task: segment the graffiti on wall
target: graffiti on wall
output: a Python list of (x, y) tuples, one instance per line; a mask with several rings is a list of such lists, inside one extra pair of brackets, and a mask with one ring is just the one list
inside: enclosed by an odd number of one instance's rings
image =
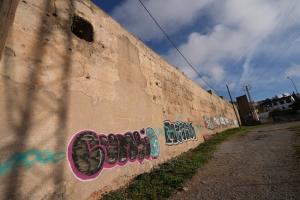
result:
[(212, 130), (214, 130), (216, 128), (221, 128), (223, 127), (234, 126), (232, 125), (236, 126), (236, 122), (234, 120), (228, 119), (225, 117), (219, 116), (221, 117), (211, 117), (203, 116), (203, 117), (205, 128)]
[(15, 153), (8, 158), (7, 160), (0, 164), (0, 176), (3, 175), (17, 167), (21, 167), (22, 166), (26, 168), (31, 168), (34, 164), (38, 163), (43, 164), (57, 163), (62, 160), (65, 156), (65, 152), (59, 152), (55, 153), (48, 151), (43, 151), (36, 149), (32, 149), (25, 152), (21, 152)]
[(196, 134), (191, 122), (182, 122), (178, 121), (176, 122), (164, 121), (164, 127), (166, 144), (169, 145), (174, 145), (185, 142), (191, 140), (196, 140)]
[(137, 161), (142, 163), (144, 159), (148, 160), (157, 158), (159, 156), (160, 152), (159, 144), (157, 136), (152, 128), (148, 128), (140, 131), (128, 132), (124, 134), (108, 134), (110, 135), (99, 134), (88, 130), (77, 133), (72, 139), (68, 147), (68, 158), (70, 166), (75, 176), (81, 180), (90, 180), (96, 178), (104, 168), (111, 168), (117, 165), (122, 166), (129, 162), (133, 162)]
[(203, 116), (203, 117), (205, 128), (212, 130), (215, 128), (214, 125), (213, 120), (210, 120), (212, 119), (206, 116)]

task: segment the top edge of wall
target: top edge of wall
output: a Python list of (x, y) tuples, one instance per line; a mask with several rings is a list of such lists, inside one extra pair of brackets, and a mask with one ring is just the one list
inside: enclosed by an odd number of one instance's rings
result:
[(128, 39), (132, 39), (136, 40), (133, 42), (139, 43), (137, 44), (141, 45), (146, 48), (148, 53), (149, 53), (153, 56), (156, 57), (161, 60), (168, 66), (175, 70), (179, 73), (183, 75), (185, 77), (195, 85), (202, 89), (202, 90), (215, 97), (227, 103), (231, 103), (225, 98), (222, 99), (219, 95), (214, 92), (210, 93), (205, 90), (204, 87), (190, 78), (185, 74), (177, 68), (177, 67), (170, 63), (148, 46), (139, 38), (135, 35), (127, 30), (127, 28), (122, 25), (113, 18), (106, 12), (100, 7), (95, 4), (90, 0), (74, 0), (82, 4), (94, 11), (96, 10), (100, 12), (106, 17), (110, 19), (112, 23), (114, 23), (115, 26), (118, 26), (129, 35), (130, 35), (131, 38)]

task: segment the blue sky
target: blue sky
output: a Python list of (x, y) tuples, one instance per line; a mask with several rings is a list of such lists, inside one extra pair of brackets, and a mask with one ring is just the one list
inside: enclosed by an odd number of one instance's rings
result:
[[(203, 76), (206, 81), (222, 96), (228, 97), (225, 84), (229, 85), (234, 97), (245, 94), (241, 87), (246, 84), (250, 84), (252, 88), (251, 92), (254, 99), (259, 100), (286, 92), (290, 93), (294, 91), (290, 81), (286, 77), (291, 76), (300, 91), (300, 0), (190, 0), (186, 1), (180, 0), (143, 0), (145, 5), (170, 36), (184, 54)], [(97, 5), (163, 57), (170, 63), (176, 66), (190, 78), (207, 88), (201, 79), (191, 70), (166, 39), (141, 6), (137, 0), (92, 0)]]

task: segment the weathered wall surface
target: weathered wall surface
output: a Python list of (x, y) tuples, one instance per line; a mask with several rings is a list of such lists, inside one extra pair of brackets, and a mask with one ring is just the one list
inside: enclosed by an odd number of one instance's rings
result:
[(5, 44), (6, 39), (11, 26), (13, 22), (17, 6), (19, 2), (19, 0), (3, 0), (1, 1), (0, 2), (0, 17), (1, 15), (0, 22), (0, 59), (1, 61), (2, 54)]
[[(138, 174), (149, 171), (154, 167), (183, 152), (195, 147), (204, 140), (202, 136), (236, 126), (234, 112), (228, 102), (208, 93), (157, 55), (96, 7), (88, 1), (79, 1), (70, 2), (63, 0), (33, 0), (29, 1), (21, 1), (17, 9), (15, 20), (9, 35), (0, 65), (0, 118), (1, 134), (0, 153), (0, 199), (57, 199), (61, 198), (72, 199), (91, 199), (99, 197), (103, 192), (118, 188)], [(94, 31), (93, 42), (88, 42), (77, 37), (71, 32), (73, 15), (81, 16), (92, 24)]]

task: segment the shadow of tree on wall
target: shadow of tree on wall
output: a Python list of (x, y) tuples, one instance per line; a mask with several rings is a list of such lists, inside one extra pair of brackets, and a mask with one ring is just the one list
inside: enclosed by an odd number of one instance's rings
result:
[[(42, 125), (51, 117), (55, 117), (56, 121), (56, 125), (49, 130), (49, 138), (45, 138), (39, 146), (46, 145), (49, 140), (55, 140), (55, 151), (64, 151), (66, 144), (66, 126), (68, 110), (69, 94), (69, 79), (71, 71), (72, 61), (71, 51), (72, 43), (71, 22), (74, 11), (74, 1), (70, 0), (68, 4), (69, 19), (64, 21), (61, 25), (64, 30), (65, 38), (65, 50), (64, 65), (60, 67), (60, 71), (55, 71), (62, 80), (58, 83), (54, 83), (44, 85), (39, 83), (40, 78), (42, 74), (43, 62), (46, 57), (46, 49), (47, 41), (51, 37), (54, 26), (60, 20), (56, 12), (55, 0), (43, 0), (42, 14), (35, 41), (30, 55), (30, 59), (34, 61), (30, 67), (31, 69), (25, 82), (21, 86), (10, 77), (18, 72), (18, 68), (28, 66), (16, 66), (14, 60), (9, 58), (6, 54), (3, 58), (5, 79), (3, 77), (4, 83), (5, 101), (6, 111), (5, 116), (14, 138), (15, 139), (3, 147), (8, 148), (10, 152), (23, 152), (27, 151), (29, 138), (35, 123)], [(5, 195), (5, 199), (27, 199), (42, 188), (44, 183), (52, 182), (55, 187), (54, 192), (44, 198), (51, 199), (64, 199), (64, 162), (53, 165), (53, 171), (49, 172), (47, 175), (35, 168), (34, 174), (41, 177), (39, 182), (29, 184), (34, 184), (34, 188), (26, 194), (28, 196), (20, 196), (20, 189), (27, 183), (22, 180), (21, 173), (22, 167), (15, 167), (9, 173), (5, 182), (1, 182), (6, 186)], [(33, 116), (36, 112), (38, 107), (42, 107), (47, 113), (41, 120), (37, 122), (33, 120)], [(46, 89), (52, 85), (57, 84), (58, 92), (54, 95)], [(16, 159), (11, 166), (18, 166)], [(20, 1), (19, 7), (21, 3), (26, 3), (26, 1)], [(11, 44), (17, 41), (10, 41)]]

